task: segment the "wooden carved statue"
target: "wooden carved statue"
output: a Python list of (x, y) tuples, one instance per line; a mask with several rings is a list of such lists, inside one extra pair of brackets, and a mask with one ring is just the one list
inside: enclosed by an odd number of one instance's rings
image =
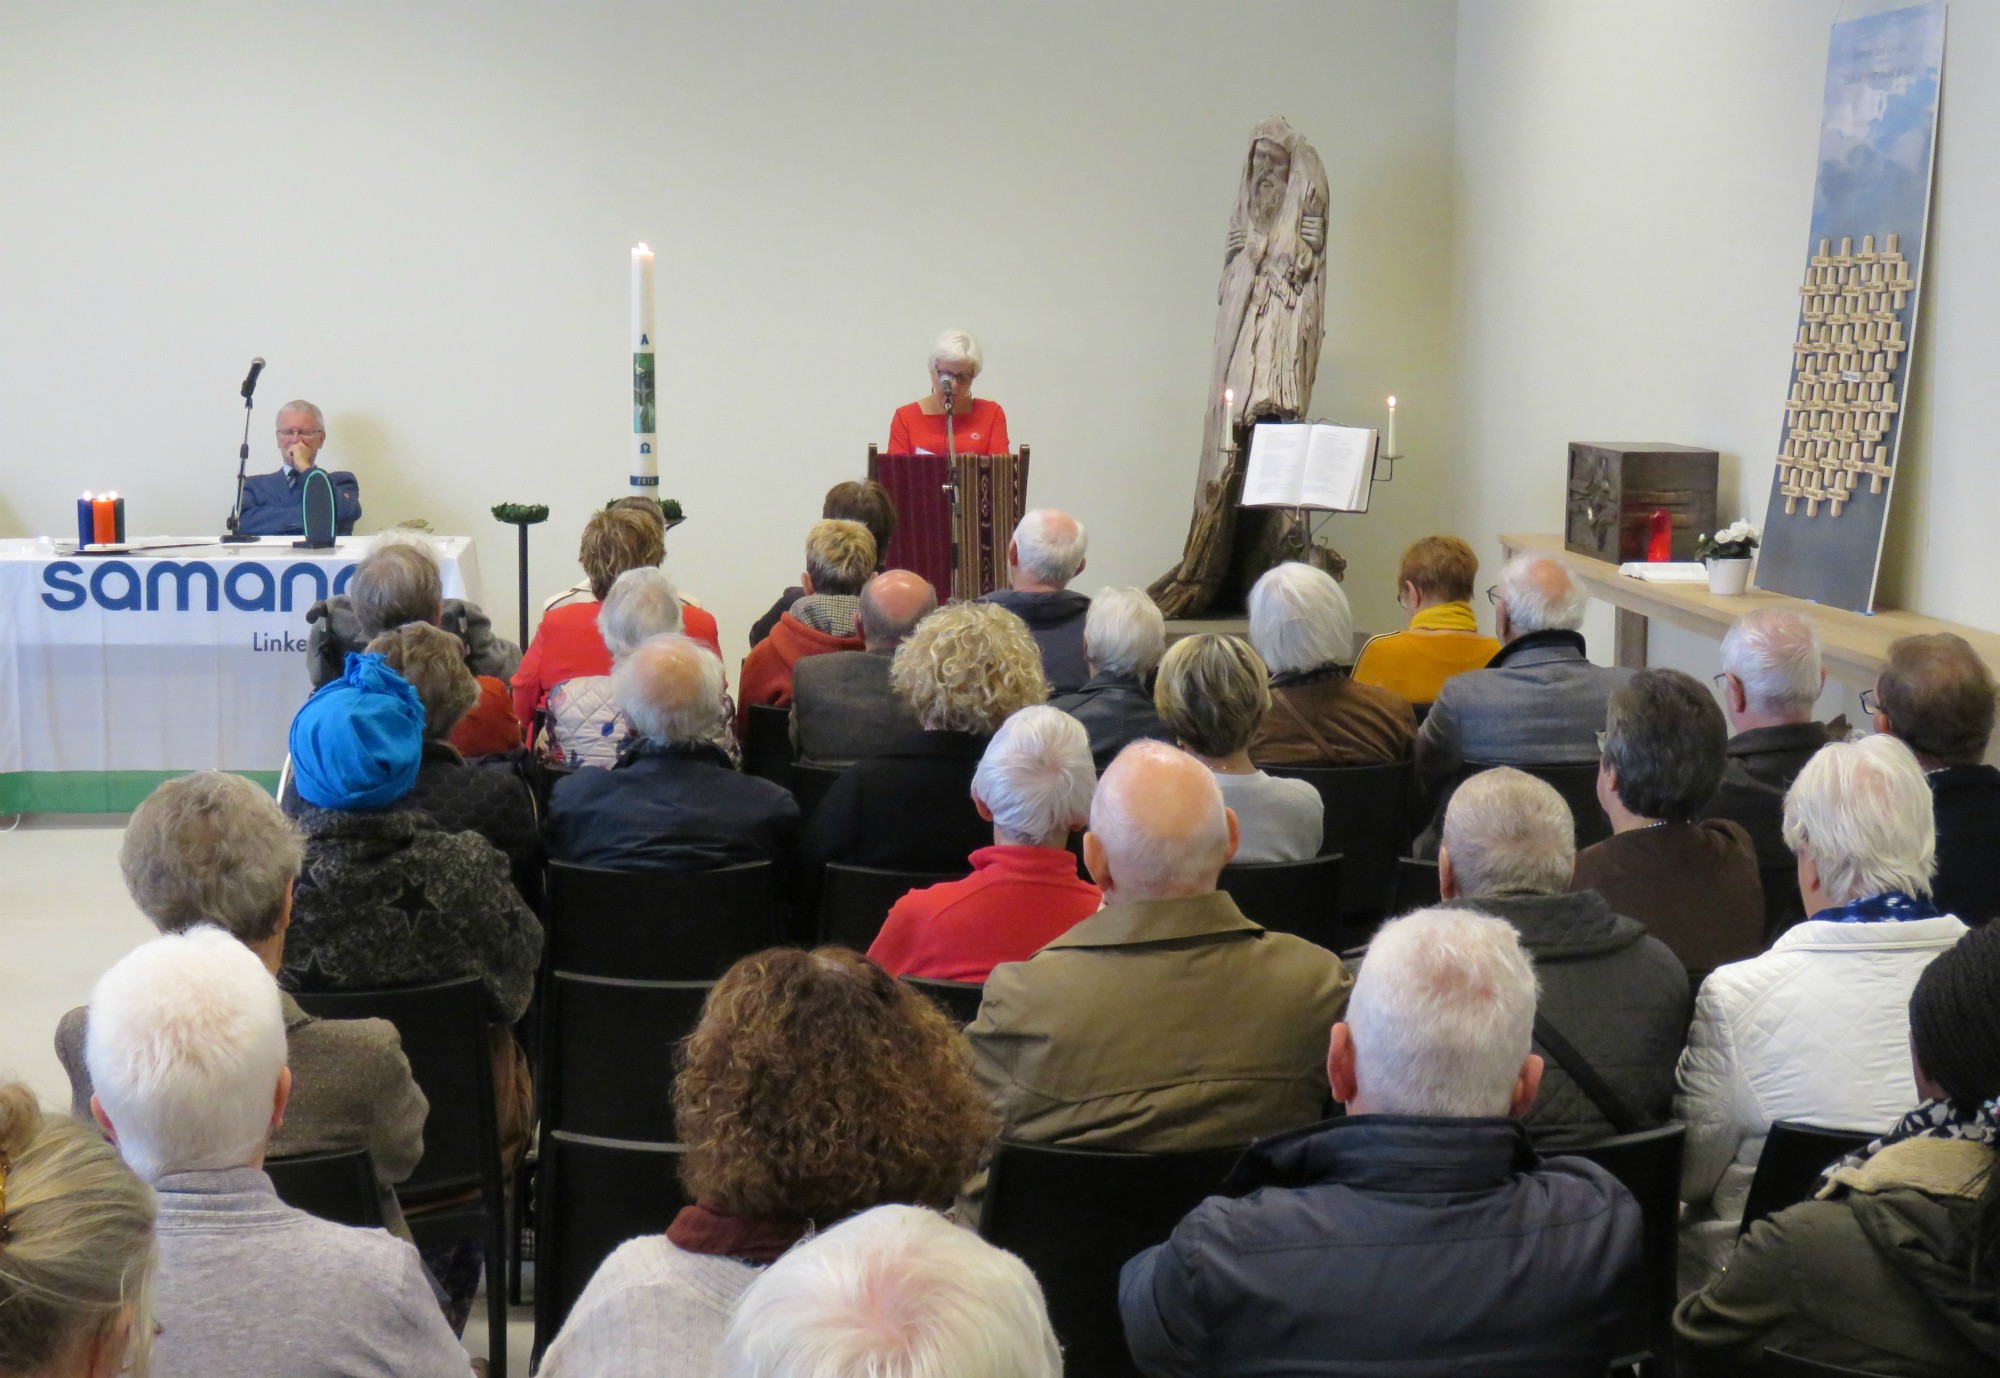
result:
[[(1322, 341), (1328, 184), (1320, 157), (1283, 118), (1274, 118), (1255, 127), (1226, 241), (1194, 515), (1181, 562), (1150, 589), (1167, 617), (1200, 616), (1222, 599), (1236, 599), (1263, 570), (1285, 558), (1297, 558), (1304, 541), (1289, 511), (1241, 511), (1237, 507), (1249, 427), (1264, 419), (1295, 421), (1307, 415)], [(1338, 573), (1344, 562), (1331, 551), (1319, 550), (1315, 559)]]

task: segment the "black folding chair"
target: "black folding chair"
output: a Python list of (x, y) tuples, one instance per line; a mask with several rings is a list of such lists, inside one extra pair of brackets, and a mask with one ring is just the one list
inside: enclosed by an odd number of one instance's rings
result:
[(1294, 934), (1336, 953), (1350, 938), (1339, 907), (1340, 883), (1345, 858), (1336, 853), (1298, 862), (1230, 864), (1222, 869), (1217, 887), (1229, 895), (1246, 917), (1270, 930)]
[(1671, 1374), (1673, 1361), (1672, 1315), (1677, 1298), (1676, 1279), (1680, 1181), (1686, 1126), (1678, 1122), (1609, 1139), (1564, 1153), (1592, 1161), (1616, 1177), (1634, 1195), (1642, 1215), (1642, 1264), (1638, 1294), (1629, 1299), (1614, 1370), (1640, 1365), (1647, 1374)]
[(1398, 858), (1395, 897), (1392, 912), (1397, 916), (1438, 905), (1441, 901), (1440, 867), (1437, 861), (1410, 857)]
[(334, 1223), (365, 1228), (382, 1228), (386, 1224), (371, 1154), (366, 1147), (266, 1159), (264, 1167), (281, 1200), (288, 1205)]
[(1126, 1345), (1117, 1297), (1120, 1271), (1127, 1260), (1148, 1247), (1165, 1241), (1188, 1212), (1217, 1190), (1243, 1151), (1239, 1149), (1149, 1154), (1030, 1144), (1003, 1139), (998, 1143), (990, 1170), (979, 1228), (980, 1236), (1022, 1258), (1042, 1285), (1052, 1325), (1063, 1349), (1066, 1372), (1098, 1378), (1135, 1378), (1137, 1372)]
[(940, 1007), (954, 1024), (962, 1028), (976, 1018), (983, 998), (983, 984), (906, 976), (901, 979), (908, 985), (924, 994)]
[(549, 866), (550, 910), (544, 949), (543, 969), (614, 978), (649, 980), (714, 980), (742, 956), (783, 942), (793, 914), (773, 862), (756, 862), (706, 870), (654, 873), (612, 871), (553, 862)]
[(592, 1275), (611, 1252), (631, 1238), (664, 1232), (681, 1208), (689, 1203), (678, 1177), (678, 1165), (684, 1150), (680, 1145), (599, 1138), (556, 1130), (543, 1133), (537, 1188), (537, 1248), (532, 1363), (537, 1365)]
[(744, 772), (789, 787), (793, 753), (790, 735), (790, 708), (765, 705), (752, 705), (748, 707), (742, 749), (742, 768)]
[(708, 981), (665, 982), (620, 980), (555, 971), (549, 980), (550, 1016), (539, 1087), (543, 1127), (612, 1139), (677, 1142), (672, 1100), (677, 1045), (695, 1028), (713, 983)]
[(962, 878), (967, 872), (947, 873), (907, 872), (829, 863), (824, 867), (818, 921), (819, 942), (844, 945), (865, 952), (873, 943), (894, 904), (911, 890)]
[(1544, 781), (1556, 789), (1570, 808), (1575, 828), (1576, 848), (1580, 850), (1612, 835), (1611, 825), (1595, 793), (1600, 763), (1590, 762), (1532, 764), (1467, 762), (1464, 777), (1505, 764)]
[[(384, 1018), (396, 1027), (414, 1079), (429, 1101), (422, 1159), (398, 1191), (413, 1238), (422, 1247), (473, 1239), (481, 1242), (485, 1261), (489, 1327), (488, 1352), (496, 1371), (505, 1372), (508, 1235), (505, 1178), (501, 1161), (485, 990), (477, 977), (429, 985), (390, 989), (297, 993), (298, 1004), (321, 1019)], [(420, 1209), (428, 1202), (447, 1202), (430, 1211)]]
[(1392, 901), (1396, 859), (1405, 849), (1414, 781), (1409, 761), (1374, 765), (1346, 767), (1265, 766), (1267, 774), (1308, 781), (1320, 794), (1324, 812), (1322, 855), (1340, 855), (1343, 859), (1338, 909), (1346, 925), (1372, 925), (1386, 913)]
[(790, 768), (790, 788), (800, 808), (802, 826), (810, 822), (817, 809), (840, 776), (843, 768), (795, 761)]
[(1823, 1171), (1838, 1159), (1865, 1146), (1880, 1135), (1857, 1130), (1827, 1129), (1792, 1120), (1780, 1120), (1770, 1126), (1746, 1199), (1739, 1235), (1748, 1231), (1753, 1224), (1810, 1198)]

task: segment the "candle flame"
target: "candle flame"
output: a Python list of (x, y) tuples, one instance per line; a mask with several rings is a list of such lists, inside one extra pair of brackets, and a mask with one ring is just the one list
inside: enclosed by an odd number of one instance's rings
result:
[(652, 252), (646, 243), (642, 242), (635, 246), (634, 254), (651, 254)]
[(1224, 397), (1225, 409), (1233, 408), (1233, 389), (1225, 389)]
[(1392, 395), (1387, 398), (1387, 405), (1389, 410), (1395, 410), (1397, 403), (1395, 397)]

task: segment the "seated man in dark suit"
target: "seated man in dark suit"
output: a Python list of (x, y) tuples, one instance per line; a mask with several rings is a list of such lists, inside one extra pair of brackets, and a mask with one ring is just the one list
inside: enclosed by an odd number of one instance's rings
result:
[(895, 694), (889, 681), (892, 657), (905, 638), (938, 606), (935, 591), (921, 576), (900, 569), (874, 575), (860, 592), (858, 620), (866, 649), (859, 651), (837, 651), (802, 659), (794, 666), (789, 727), (798, 759), (815, 764), (844, 766), (889, 748), (899, 738), (920, 728), (915, 712)]
[(769, 859), (785, 862), (795, 853), (800, 821), (799, 808), (788, 791), (768, 781), (736, 772), (712, 737), (722, 704), (723, 665), (705, 645), (680, 634), (652, 637), (630, 653), (612, 672), (614, 696), (641, 741), (608, 770), (581, 770), (556, 782), (548, 814), (549, 850), (554, 860), (603, 868), (636, 871), (700, 870)]
[[(276, 418), (277, 437), (284, 463), (276, 472), (245, 477), (239, 530), (247, 536), (303, 535), (303, 479), (316, 466), (316, 457), (326, 439), (322, 412), (311, 402), (296, 399), (281, 408)], [(349, 471), (326, 471), (333, 487), (337, 535), (349, 535), (362, 514), (356, 477)]]
[(1133, 588), (1105, 588), (1092, 600), (1085, 622), (1084, 645), (1091, 678), (1078, 690), (1052, 698), (1051, 705), (1071, 715), (1085, 726), (1096, 770), (1103, 772), (1124, 746), (1143, 737), (1172, 742), (1175, 734), (1158, 715), (1150, 685), (1165, 651), (1164, 619), (1157, 605), (1144, 590)]
[(1876, 730), (1899, 737), (1915, 754), (1932, 789), (1936, 829), (1936, 867), (1932, 889), (1936, 907), (1975, 928), (2000, 915), (2000, 770), (1983, 762), (1996, 718), (1996, 686), (1992, 675), (1969, 643), (1955, 634), (1945, 633), (1903, 638), (1892, 644), (1871, 699)]

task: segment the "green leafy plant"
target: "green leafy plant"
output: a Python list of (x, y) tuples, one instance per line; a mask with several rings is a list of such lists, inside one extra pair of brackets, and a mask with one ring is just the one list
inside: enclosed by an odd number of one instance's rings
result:
[(1757, 527), (1745, 520), (1740, 520), (1719, 532), (1697, 536), (1696, 553), (1698, 559), (1747, 559), (1760, 543), (1760, 533)]
[(546, 504), (501, 503), (491, 509), (492, 515), (500, 522), (524, 526), (541, 523), (548, 519), (550, 510)]

